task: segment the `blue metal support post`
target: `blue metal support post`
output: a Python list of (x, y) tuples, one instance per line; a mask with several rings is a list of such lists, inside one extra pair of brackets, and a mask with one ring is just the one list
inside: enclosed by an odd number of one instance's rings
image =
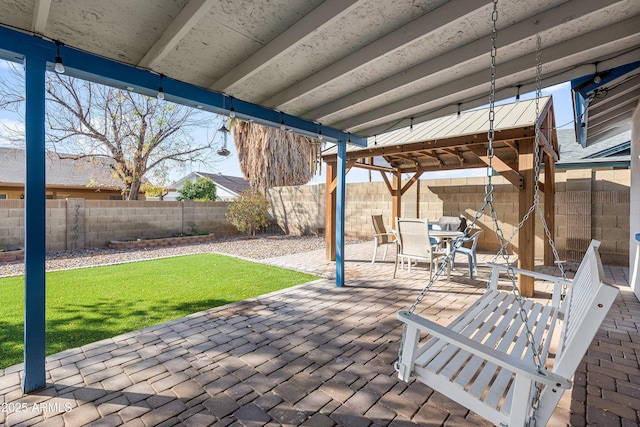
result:
[(26, 109), (26, 171), (25, 194), (25, 284), (24, 341), (24, 370), (23, 391), (27, 393), (46, 387), (45, 367), (45, 249), (46, 200), (45, 161), (45, 81), (46, 63), (43, 58), (30, 56), (25, 59)]
[(336, 198), (336, 285), (340, 287), (344, 286), (344, 245), (345, 215), (345, 199), (346, 187), (345, 183), (346, 173), (346, 141), (340, 139), (337, 144), (338, 149), (337, 160), (337, 175)]

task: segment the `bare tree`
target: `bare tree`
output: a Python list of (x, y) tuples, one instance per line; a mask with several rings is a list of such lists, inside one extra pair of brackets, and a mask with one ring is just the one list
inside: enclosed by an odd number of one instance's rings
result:
[[(123, 192), (129, 200), (137, 199), (142, 185), (150, 176), (165, 173), (169, 170), (169, 165), (180, 167), (192, 162), (205, 162), (213, 158), (214, 138), (195, 142), (189, 134), (197, 128), (209, 127), (213, 121), (204, 117), (203, 113), (188, 107), (162, 101), (155, 98), (54, 73), (47, 73), (46, 91), (47, 95), (46, 119), (48, 124), (47, 135), (48, 145), (63, 158), (108, 158), (113, 170), (113, 175), (123, 183)], [(4, 81), (0, 83), (0, 108), (12, 108), (17, 112), (25, 99), (18, 86)]]

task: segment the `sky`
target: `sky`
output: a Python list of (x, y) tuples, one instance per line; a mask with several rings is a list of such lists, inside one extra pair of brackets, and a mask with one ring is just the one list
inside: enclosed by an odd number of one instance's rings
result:
[[(183, 171), (174, 170), (170, 173), (169, 180), (176, 181), (192, 171), (215, 173), (238, 177), (242, 176), (232, 132), (228, 136), (227, 147), (231, 154), (227, 157), (222, 157), (214, 154), (207, 165), (192, 165)], [(569, 81), (542, 90), (542, 96), (553, 95), (555, 118), (557, 128), (573, 128), (573, 109)], [(9, 144), (6, 138), (8, 128), (24, 132), (24, 125), (20, 116), (12, 112), (0, 109), (0, 146)], [(481, 176), (487, 174), (485, 169), (478, 170), (440, 171), (423, 174), (422, 179), (434, 179), (442, 177), (475, 176)], [(347, 174), (347, 182), (367, 182), (370, 175), (372, 181), (382, 181), (379, 173), (370, 173), (364, 169), (354, 168)], [(195, 130), (192, 136), (195, 141), (208, 139), (212, 137), (212, 128)], [(0, 79), (8, 76), (8, 65), (6, 61), (0, 60)], [(309, 184), (325, 183), (325, 177), (321, 174), (314, 177)], [(220, 117), (211, 113), (213, 127), (220, 127)], [(535, 92), (520, 95), (522, 100), (535, 98)], [(496, 103), (499, 104), (513, 102), (513, 98)], [(220, 144), (222, 144), (221, 133), (215, 136)]]

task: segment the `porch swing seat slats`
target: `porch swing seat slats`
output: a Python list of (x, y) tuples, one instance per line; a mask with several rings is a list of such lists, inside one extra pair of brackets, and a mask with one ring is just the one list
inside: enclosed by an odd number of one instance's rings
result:
[[(399, 378), (406, 381), (412, 376), (496, 424), (524, 425), (530, 414), (530, 401), (536, 382), (544, 385), (537, 414), (538, 425), (545, 425), (561, 396), (562, 390), (570, 387), (573, 374), (618, 293), (618, 289), (603, 282), (604, 278), (601, 261), (597, 249), (600, 242), (592, 241), (573, 282), (536, 273), (536, 277), (554, 282), (554, 293), (561, 293), (563, 285), (570, 283), (570, 289), (566, 299), (553, 298), (550, 306), (522, 298), (523, 309), (527, 314), (527, 328), (522, 317), (520, 305), (514, 293), (497, 290), (497, 277), (491, 280), (491, 287), (475, 302), (445, 327), (407, 311), (398, 312), (398, 317), (407, 327), (399, 368)], [(526, 330), (531, 332), (540, 360), (546, 364), (552, 341), (557, 348), (553, 365), (539, 371), (534, 361)], [(499, 274), (500, 266), (494, 265), (494, 275)], [(523, 275), (527, 271), (517, 270)]]

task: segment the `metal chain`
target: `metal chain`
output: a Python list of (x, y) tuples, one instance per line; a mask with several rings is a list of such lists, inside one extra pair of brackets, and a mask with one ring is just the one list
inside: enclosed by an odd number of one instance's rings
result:
[[(464, 233), (465, 237), (473, 228), (476, 223), (483, 215), (487, 206), (491, 207), (491, 216), (497, 226), (497, 215), (493, 207), (493, 197), (494, 187), (492, 181), (492, 160), (494, 155), (493, 142), (495, 134), (494, 128), (495, 112), (495, 86), (496, 74), (497, 38), (498, 0), (493, 0), (492, 23), (491, 46), (490, 85), (488, 146), (487, 150), (488, 162), (487, 172), (488, 180), (485, 189), (485, 194), (483, 206), (477, 211), (473, 220), (466, 228)], [(409, 313), (413, 313), (429, 291), (432, 286), (439, 277), (443, 274), (446, 267), (452, 261), (455, 250), (460, 247), (462, 243), (462, 239), (457, 239), (454, 244), (456, 249), (452, 248), (416, 299), (412, 306), (408, 310)], [(402, 358), (402, 353), (406, 337), (406, 324), (404, 324), (400, 344), (398, 351), (398, 359), (394, 365), (395, 370), (399, 372), (399, 365)]]

